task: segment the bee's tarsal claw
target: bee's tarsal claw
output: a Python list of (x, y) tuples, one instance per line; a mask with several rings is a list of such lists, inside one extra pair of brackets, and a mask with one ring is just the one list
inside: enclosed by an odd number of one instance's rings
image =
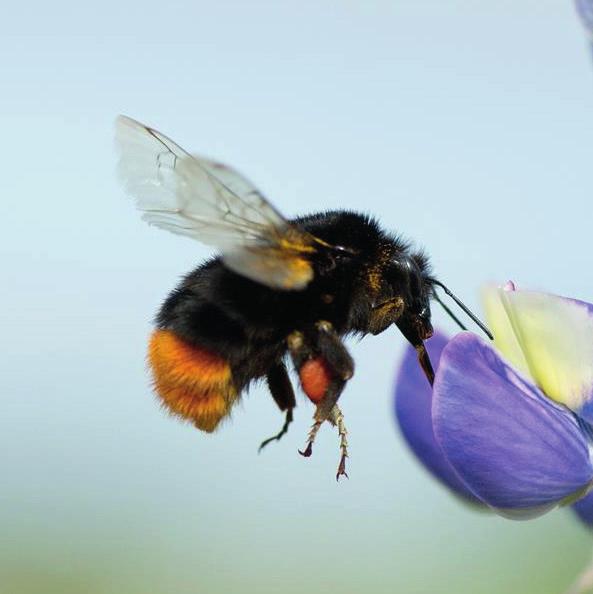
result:
[(308, 442), (307, 446), (306, 446), (305, 450), (298, 450), (299, 454), (303, 456), (309, 458), (312, 454), (312, 442)]
[(349, 478), (347, 473), (345, 469), (346, 465), (346, 461), (347, 455), (343, 454), (341, 457), (336, 476), (336, 481), (339, 481), (340, 476), (344, 476), (347, 478)]

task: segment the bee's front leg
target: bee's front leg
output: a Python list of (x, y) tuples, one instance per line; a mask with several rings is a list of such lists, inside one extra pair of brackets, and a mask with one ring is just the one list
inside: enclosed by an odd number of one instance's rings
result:
[(314, 423), (309, 433), (305, 450), (300, 453), (306, 457), (310, 456), (317, 432), (326, 419), (337, 426), (340, 434), (342, 455), (337, 476), (345, 475), (345, 461), (346, 455), (345, 428), (343, 424), (343, 417), (336, 404), (347, 382), (353, 375), (354, 363), (340, 337), (328, 321), (320, 321), (304, 332), (293, 332), (288, 338), (288, 346), (294, 365), (298, 372), (304, 392), (317, 406), (314, 418)]
[(405, 306), (404, 299), (400, 296), (396, 296), (382, 303), (376, 305), (371, 308), (369, 320), (368, 331), (372, 334), (376, 336), (398, 321), (403, 313)]

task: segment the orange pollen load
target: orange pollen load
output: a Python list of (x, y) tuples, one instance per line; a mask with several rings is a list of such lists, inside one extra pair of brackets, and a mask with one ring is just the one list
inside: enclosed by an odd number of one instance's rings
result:
[(299, 372), (302, 388), (305, 393), (313, 403), (317, 404), (322, 400), (333, 377), (328, 365), (323, 357), (313, 358), (304, 363)]

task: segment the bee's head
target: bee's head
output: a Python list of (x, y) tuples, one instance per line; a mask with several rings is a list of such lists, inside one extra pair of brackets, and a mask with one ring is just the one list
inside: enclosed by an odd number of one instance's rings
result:
[(419, 362), (428, 380), (432, 385), (434, 378), (434, 372), (428, 354), (424, 345), (424, 341), (432, 336), (433, 330), (431, 319), (430, 299), (433, 293), (432, 283), (429, 274), (429, 267), (427, 258), (422, 254), (411, 254), (399, 252), (393, 257), (388, 274), (393, 294), (402, 296), (404, 303), (404, 310), (396, 324), (403, 335), (417, 351)]
[(429, 266), (427, 258), (422, 253), (409, 255), (405, 253), (396, 255), (392, 262), (394, 291), (402, 295), (405, 303), (404, 312), (398, 323), (399, 328), (414, 346), (431, 337), (433, 333), (431, 318), (430, 300), (433, 294), (432, 280), (429, 274)]
[(403, 295), (405, 305), (405, 309), (396, 324), (404, 336), (414, 347), (418, 354), (419, 361), (431, 385), (434, 378), (434, 373), (424, 343), (433, 333), (431, 318), (430, 300), (434, 299), (443, 307), (446, 312), (464, 331), (466, 328), (452, 311), (441, 300), (435, 289), (438, 285), (472, 319), (492, 341), (493, 337), (488, 329), (463, 302), (450, 291), (442, 282), (431, 276), (428, 261), (425, 255), (421, 253), (410, 255), (406, 253), (396, 255), (392, 262), (392, 269), (395, 273), (394, 279), (399, 280), (399, 287), (394, 285), (394, 291), (398, 288)]

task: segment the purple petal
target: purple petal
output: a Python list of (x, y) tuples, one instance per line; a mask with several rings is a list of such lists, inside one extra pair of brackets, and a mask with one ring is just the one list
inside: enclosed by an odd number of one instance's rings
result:
[(589, 527), (593, 527), (593, 491), (578, 501), (572, 505), (572, 508), (582, 522), (586, 524)]
[(489, 346), (471, 333), (461, 333), (451, 340), (443, 352), (434, 387), (433, 406), (433, 422), (436, 437), (449, 461), (470, 490), (486, 503), (504, 514), (515, 517), (539, 515), (581, 489), (593, 479), (593, 467), (590, 458), (587, 435), (580, 420), (566, 408), (554, 403), (543, 395), (540, 390), (520, 376)]
[[(403, 436), (414, 453), (433, 475), (458, 495), (477, 503), (478, 501), (457, 476), (455, 472), (445, 457), (435, 438), (432, 425), (432, 390), (419, 364), (415, 350), (410, 345), (406, 351), (398, 373), (395, 389), (395, 414)], [(434, 368), (437, 369), (442, 351), (448, 342), (448, 338), (442, 333), (437, 331), (431, 339), (425, 342)]]
[(593, 0), (576, 0), (576, 4), (577, 10), (584, 24), (593, 35)]

